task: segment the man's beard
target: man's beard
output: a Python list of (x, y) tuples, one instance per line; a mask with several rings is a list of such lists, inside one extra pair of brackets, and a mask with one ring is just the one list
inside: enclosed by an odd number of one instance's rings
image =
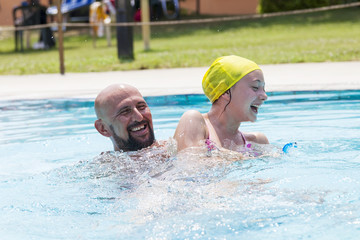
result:
[[(113, 137), (115, 141), (117, 146), (120, 150), (127, 151), (135, 151), (148, 147), (154, 143), (155, 139), (153, 130), (148, 122), (143, 121), (139, 123), (146, 123), (147, 127), (149, 128), (150, 134), (149, 138), (148, 139), (144, 141), (140, 141), (134, 138), (133, 138), (131, 134), (127, 134), (129, 135), (128, 141), (121, 138), (116, 134), (112, 125), (110, 125), (110, 128), (113, 134)], [(128, 133), (129, 131), (129, 126), (128, 129)]]

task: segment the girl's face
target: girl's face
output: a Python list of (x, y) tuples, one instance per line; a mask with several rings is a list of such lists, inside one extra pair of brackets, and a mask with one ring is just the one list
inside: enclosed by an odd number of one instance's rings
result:
[(263, 74), (261, 70), (256, 70), (251, 72), (245, 76), (239, 81), (231, 88), (231, 102), (228, 107), (230, 107), (231, 112), (237, 122), (251, 121), (252, 122), (256, 121), (259, 108), (262, 104), (267, 98), (265, 90), (265, 84)]

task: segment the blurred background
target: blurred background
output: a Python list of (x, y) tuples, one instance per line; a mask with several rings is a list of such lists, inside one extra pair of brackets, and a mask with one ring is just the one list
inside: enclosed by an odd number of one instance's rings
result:
[[(274, 0), (148, 0), (150, 23), (150, 29), (147, 46), (144, 48), (144, 34), (141, 23), (142, 13), (141, 0), (62, 0), (61, 8), (64, 38), (63, 45), (65, 58), (64, 62), (67, 72), (92, 72), (122, 70), (208, 66), (219, 55), (237, 54), (252, 59), (260, 64), (338, 61), (360, 61), (360, 2), (352, 0), (300, 0), (296, 1)], [(0, 74), (30, 74), (59, 72), (59, 34), (57, 22), (58, 18), (56, 4), (58, 0), (0, 0)], [(122, 42), (125, 37), (130, 43), (131, 58), (119, 56), (120, 47), (128, 48)], [(120, 31), (128, 29), (125, 36)], [(118, 25), (129, 22), (128, 26)]]

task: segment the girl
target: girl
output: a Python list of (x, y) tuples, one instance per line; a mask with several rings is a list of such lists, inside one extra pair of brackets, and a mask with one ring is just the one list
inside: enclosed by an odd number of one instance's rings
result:
[(212, 64), (204, 76), (202, 83), (203, 91), (212, 103), (212, 106), (209, 112), (204, 114), (194, 110), (190, 110), (184, 113), (180, 120), (174, 135), (177, 142), (178, 152), (188, 147), (199, 146), (205, 142), (209, 152), (218, 148), (223, 148), (236, 151), (251, 151), (251, 142), (261, 144), (269, 144), (267, 137), (261, 133), (242, 133), (239, 129), (241, 123), (247, 121), (256, 121), (259, 108), (267, 98), (264, 87), (265, 85), (263, 73), (257, 64), (247, 59), (234, 55), (217, 58)]

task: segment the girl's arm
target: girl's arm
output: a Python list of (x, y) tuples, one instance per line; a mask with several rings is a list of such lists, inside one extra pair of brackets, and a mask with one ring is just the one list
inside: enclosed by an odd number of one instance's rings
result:
[(196, 146), (200, 146), (201, 140), (205, 140), (208, 135), (208, 130), (204, 119), (201, 113), (197, 111), (193, 110), (189, 110), (182, 115), (179, 122), (175, 132), (174, 137), (177, 142), (177, 146), (178, 152), (186, 148)]
[(248, 141), (250, 141), (260, 144), (269, 144), (268, 137), (267, 139), (266, 135), (260, 132), (254, 132), (252, 133), (246, 133), (245, 136)]

